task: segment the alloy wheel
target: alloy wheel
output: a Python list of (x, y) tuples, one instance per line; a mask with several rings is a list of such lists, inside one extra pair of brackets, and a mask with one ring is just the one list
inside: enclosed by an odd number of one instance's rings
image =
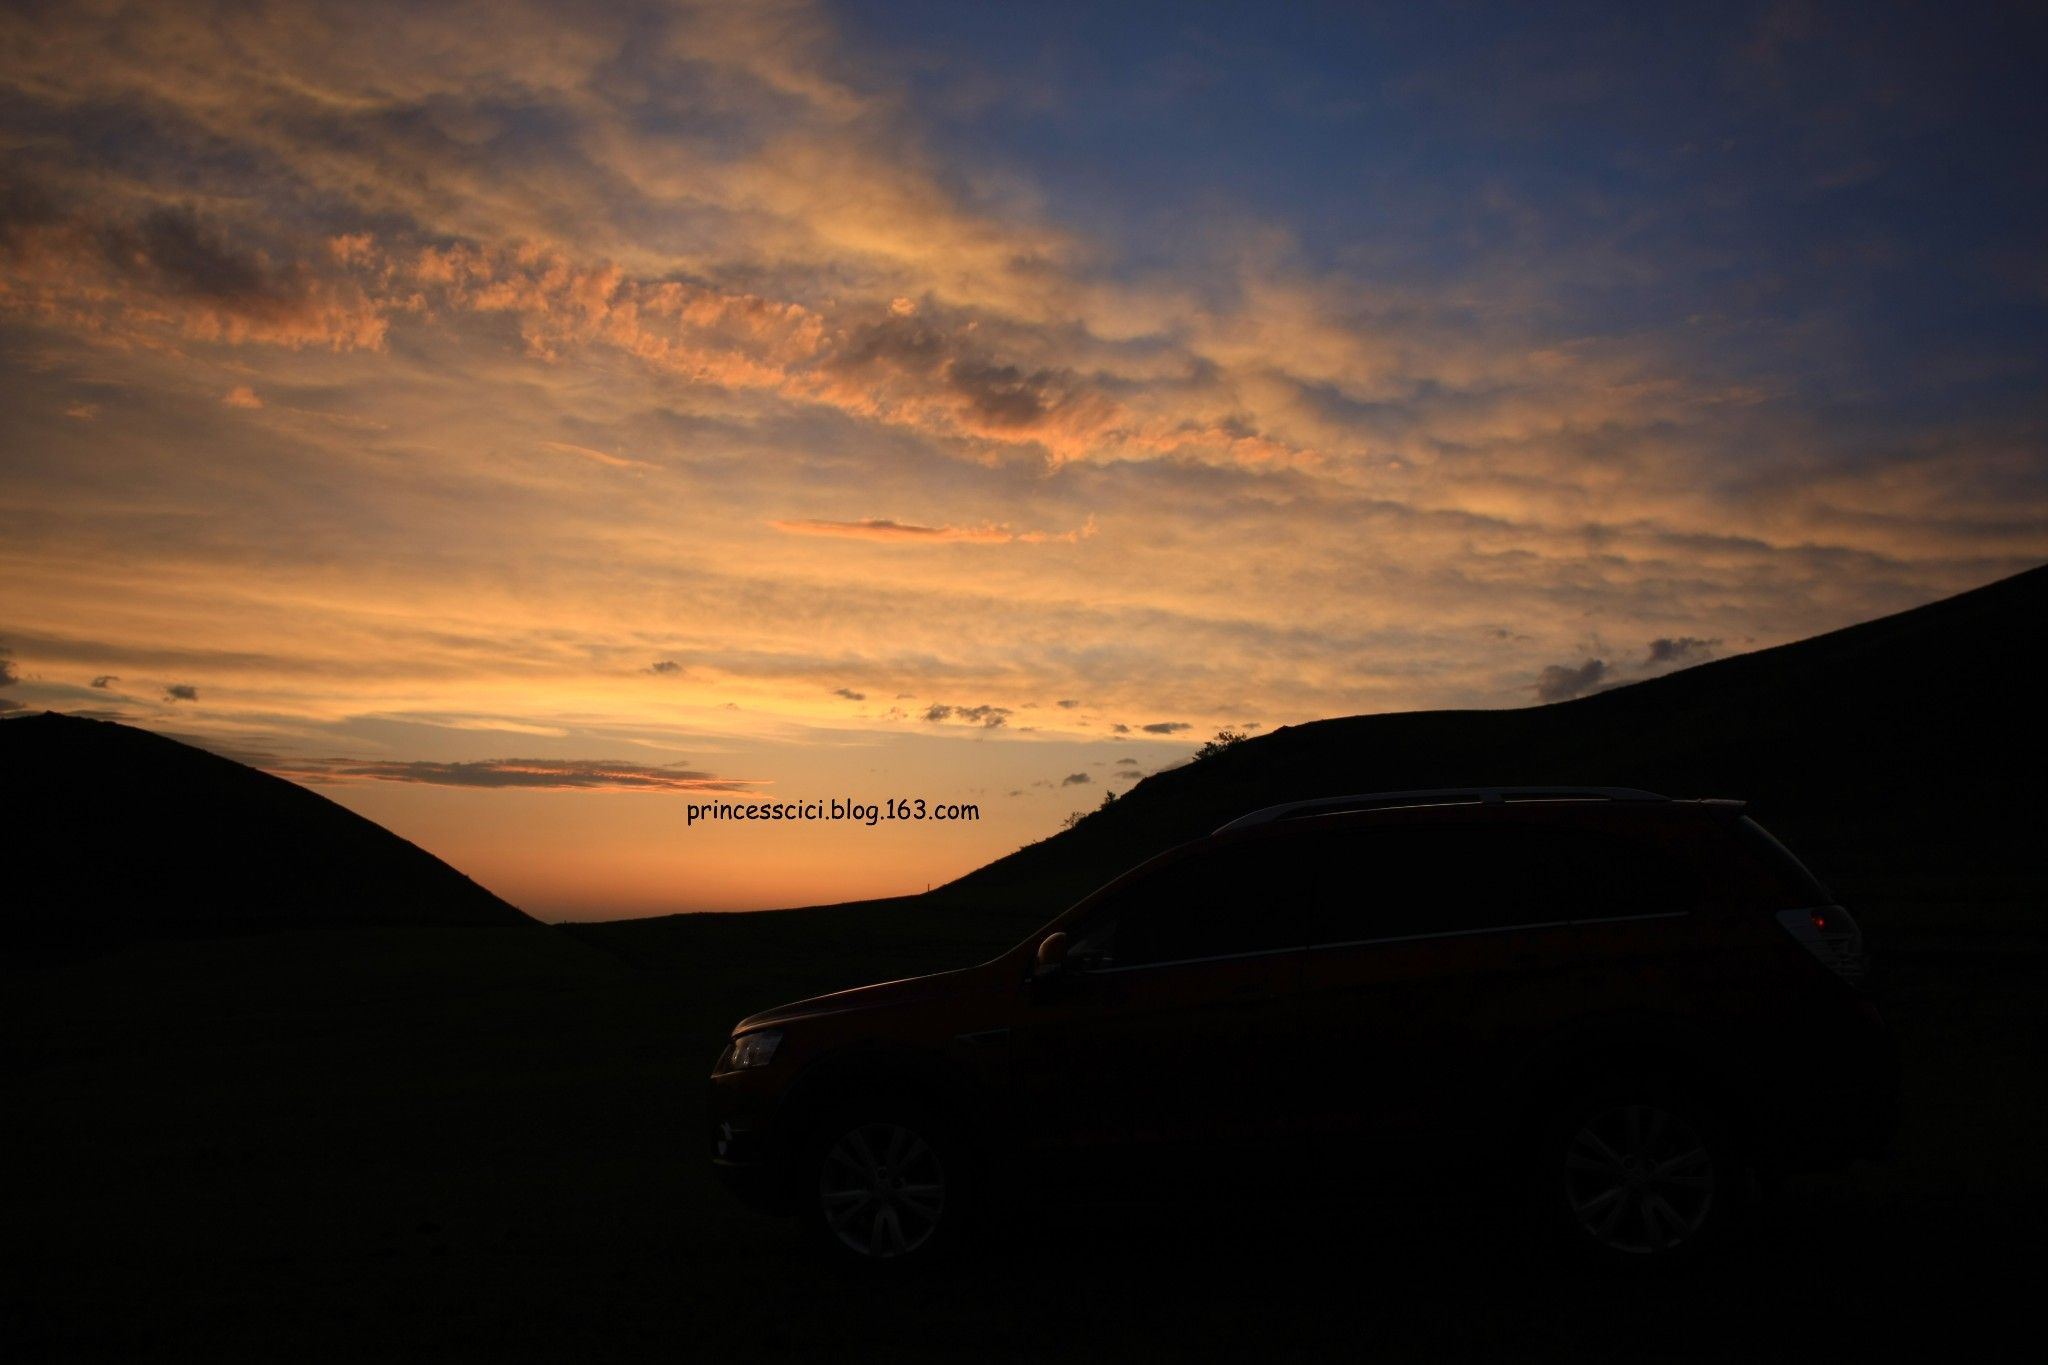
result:
[(1672, 1252), (1701, 1233), (1713, 1209), (1717, 1186), (1714, 1153), (1699, 1131), (1681, 1115), (1655, 1104), (1637, 1103), (1612, 1107), (1594, 1114), (1568, 1138), (1564, 1158), (1566, 1199), (1576, 1225), (1601, 1246), (1626, 1254), (1649, 1255)]
[(843, 1246), (864, 1258), (885, 1259), (911, 1254), (927, 1243), (937, 1232), (946, 1207), (946, 1173), (932, 1144), (912, 1129), (895, 1123), (870, 1123), (847, 1130), (826, 1150), (819, 1179), (819, 1198), (826, 1225)]

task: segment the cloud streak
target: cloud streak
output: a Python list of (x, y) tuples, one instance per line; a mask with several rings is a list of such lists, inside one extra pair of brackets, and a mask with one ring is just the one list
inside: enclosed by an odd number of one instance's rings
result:
[(821, 519), (773, 520), (768, 525), (785, 534), (834, 537), (900, 543), (947, 543), (954, 542), (988, 544), (1024, 543), (1033, 544), (1058, 543), (1072, 544), (1094, 534), (1093, 520), (1082, 527), (1068, 532), (1015, 531), (1006, 525), (962, 526), (928, 526), (881, 519), (838, 521)]
[(277, 769), (297, 779), (317, 783), (373, 781), (491, 789), (610, 791), (673, 793), (746, 791), (758, 781), (727, 778), (703, 771), (597, 760), (500, 759), (458, 762), (440, 762), (420, 760), (336, 761), (316, 766), (283, 764)]
[(794, 535), (825, 536), (888, 542), (937, 543), (941, 542), (1006, 543), (1017, 538), (1002, 527), (982, 527), (930, 526), (901, 523), (885, 519), (870, 519), (855, 521), (836, 521), (815, 519), (773, 521), (769, 523), (775, 530)]

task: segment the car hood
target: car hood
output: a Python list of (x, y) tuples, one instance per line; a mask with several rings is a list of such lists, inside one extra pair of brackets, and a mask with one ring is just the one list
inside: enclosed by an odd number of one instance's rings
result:
[(734, 1028), (734, 1033), (838, 1014), (923, 1004), (981, 994), (1001, 965), (996, 961), (975, 967), (873, 984), (791, 1002), (745, 1017)]

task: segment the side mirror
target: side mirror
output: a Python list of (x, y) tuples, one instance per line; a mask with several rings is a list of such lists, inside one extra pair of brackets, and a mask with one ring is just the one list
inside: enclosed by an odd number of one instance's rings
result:
[(1068, 935), (1060, 930), (1047, 935), (1038, 945), (1033, 975), (1035, 979), (1043, 979), (1059, 973), (1065, 965), (1069, 944)]

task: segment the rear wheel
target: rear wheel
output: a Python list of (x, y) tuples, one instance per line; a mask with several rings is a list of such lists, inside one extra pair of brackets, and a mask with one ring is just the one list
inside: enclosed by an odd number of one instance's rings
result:
[(1535, 1176), (1537, 1198), (1548, 1223), (1569, 1247), (1608, 1264), (1671, 1264), (1693, 1259), (1728, 1235), (1742, 1199), (1746, 1178), (1726, 1123), (1709, 1107), (1687, 1095), (1651, 1086), (1614, 1086), (1584, 1093), (1554, 1109), (1538, 1149)]

